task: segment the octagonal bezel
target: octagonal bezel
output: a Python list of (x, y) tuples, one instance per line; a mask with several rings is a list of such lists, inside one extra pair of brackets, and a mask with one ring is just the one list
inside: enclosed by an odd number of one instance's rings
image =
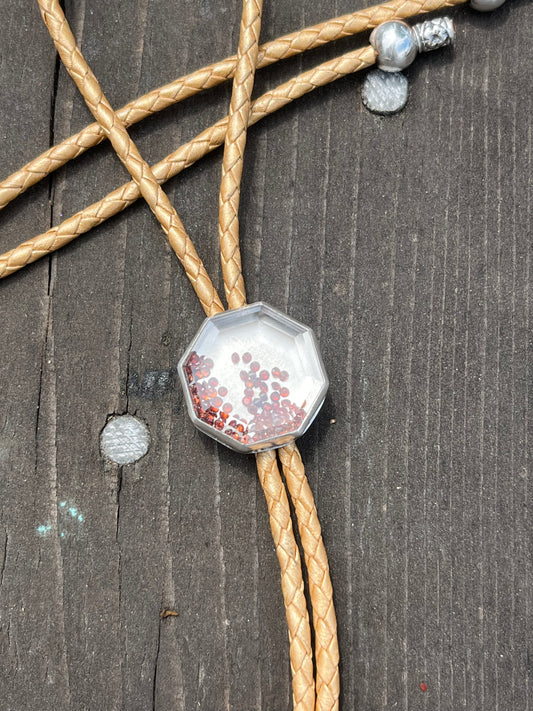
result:
[[(315, 335), (311, 329), (263, 302), (257, 302), (240, 309), (223, 312), (205, 320), (178, 363), (178, 373), (183, 390), (188, 413), (195, 427), (217, 441), (233, 450), (245, 453), (254, 453), (283, 446), (305, 433), (317, 415), (324, 401), (329, 382)], [(261, 314), (275, 326), (281, 327), (289, 335), (293, 334), (296, 346), (300, 352), (304, 349), (307, 358), (311, 358), (317, 372), (316, 379), (322, 381), (315, 394), (311, 403), (306, 403), (308, 411), (298, 428), (275, 437), (252, 444), (245, 444), (221, 431), (201, 419), (194, 410), (185, 369), (188, 359), (205, 336), (208, 329), (220, 333), (224, 331), (224, 322), (230, 321), (234, 327), (253, 319), (257, 314)]]

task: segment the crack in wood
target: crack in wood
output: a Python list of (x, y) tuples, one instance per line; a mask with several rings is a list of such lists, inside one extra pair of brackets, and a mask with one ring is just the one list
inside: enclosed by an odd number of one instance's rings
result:
[(158, 669), (159, 658), (161, 645), (161, 618), (158, 625), (158, 631), (156, 653), (154, 663), (153, 683), (152, 688), (152, 711), (156, 711), (157, 691)]
[(7, 529), (4, 530), (5, 536), (3, 551), (3, 556), (2, 563), (0, 569), (0, 588), (3, 585), (4, 575), (7, 563), (8, 534)]

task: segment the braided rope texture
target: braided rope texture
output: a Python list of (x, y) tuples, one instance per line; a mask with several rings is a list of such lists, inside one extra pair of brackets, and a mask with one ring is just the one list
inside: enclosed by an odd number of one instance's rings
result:
[(337, 711), (340, 689), (339, 668), (339, 655), (336, 618), (333, 600), (333, 592), (326, 551), (322, 537), (320, 524), (312, 492), (306, 477), (303, 463), (296, 444), (291, 443), (278, 450), (280, 460), (296, 514), (308, 573), (309, 589), (313, 612), (313, 624), (315, 631), (316, 684), (317, 700), (316, 711)]
[[(347, 14), (284, 36), (263, 45), (259, 48), (257, 67), (261, 68), (344, 37), (368, 30), (387, 20), (407, 18), (462, 4), (469, 0), (394, 0), (389, 2)], [(156, 89), (133, 101), (116, 112), (126, 128), (176, 103), (207, 89), (214, 87), (233, 77), (238, 57), (232, 56), (183, 76), (168, 84)], [(26, 190), (69, 161), (77, 157), (106, 138), (105, 130), (97, 123), (93, 123), (81, 131), (48, 150), (0, 183), (0, 210)]]
[(259, 480), (266, 498), (270, 519), (271, 530), (281, 571), (281, 583), (289, 630), (290, 648), (290, 660), (293, 682), (293, 691), (294, 711), (315, 711), (315, 688), (309, 620), (304, 591), (299, 552), (293, 532), (288, 499), (278, 468), (275, 450), (271, 450), (257, 454), (256, 459)]
[(141, 156), (135, 144), (129, 136), (123, 123), (116, 115), (106, 98), (96, 78), (77, 46), (73, 35), (57, 0), (38, 0), (43, 19), (53, 39), (57, 50), (68, 72), (76, 84), (88, 107), (105, 132), (118, 156), (132, 176), (142, 195), (160, 223), (197, 294), (206, 314), (210, 316), (223, 310), (221, 302), (192, 242), (188, 236), (180, 219), (165, 193), (157, 181), (151, 169)]
[(239, 245), (239, 221), (238, 214), (240, 199), (240, 188), (248, 126), (251, 110), (251, 100), (258, 54), (262, 7), (262, 0), (244, 0), (236, 67), (233, 79), (232, 93), (225, 140), (219, 201), (219, 236), (221, 263), (227, 302), (230, 309), (239, 308), (245, 305), (246, 297)]
[[(135, 181), (131, 181), (116, 189), (102, 199), (63, 221), (62, 223), (0, 255), (0, 278), (4, 278), (33, 262), (64, 246), (128, 207), (142, 195)], [(252, 125), (307, 93), (347, 75), (371, 66), (375, 60), (375, 53), (372, 47), (365, 47), (324, 63), (294, 78), (259, 97), (252, 105), (249, 124)], [(163, 183), (192, 165), (198, 160), (222, 145), (226, 134), (228, 117), (224, 117), (152, 167), (156, 181)]]

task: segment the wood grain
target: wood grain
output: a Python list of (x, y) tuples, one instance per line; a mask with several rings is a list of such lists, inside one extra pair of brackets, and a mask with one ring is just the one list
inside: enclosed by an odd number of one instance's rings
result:
[[(360, 75), (314, 92), (249, 131), (241, 208), (243, 260), (250, 300), (262, 298), (312, 326), (318, 334), (332, 385), (325, 406), (301, 446), (320, 515), (332, 572), (340, 631), (342, 709), (524, 711), (533, 703), (531, 426), (529, 412), (531, 369), (532, 92), (531, 5), (526, 0), (512, 0), (492, 15), (476, 14), (467, 7), (451, 11), (459, 29), (456, 49), (423, 56), (407, 72), (412, 93), (406, 110), (394, 118), (377, 118), (360, 107)], [(202, 320), (201, 308), (149, 209), (140, 202), (121, 216), (0, 284), (0, 658), (0, 706), (8, 711), (224, 709), (282, 711), (290, 708), (288, 646), (279, 579), (264, 502), (251, 461), (217, 447), (190, 427), (175, 377), (177, 361)], [(66, 1), (65, 10), (89, 62), (114, 106), (236, 49), (240, 3), (133, 0), (114, 4)], [(0, 46), (3, 110), (0, 116), (3, 176), (89, 122), (88, 111), (56, 58), (36, 4), (1, 0)], [(33, 189), (0, 214), (2, 252), (95, 200), (124, 180), (124, 169), (104, 144)], [(221, 285), (217, 248), (217, 200), (221, 155), (217, 152), (167, 184), (173, 202), (217, 285)], [(152, 163), (226, 113), (230, 93), (227, 85), (166, 111), (131, 131), (143, 154)], [(135, 413), (147, 423), (153, 440), (148, 456), (122, 469), (101, 460), (98, 435), (110, 414)], [(353, 10), (353, 2), (315, 0), (307, 3), (265, 3), (262, 40)], [(367, 39), (355, 37), (259, 72), (256, 93)], [(179, 616), (159, 617), (168, 608)]]

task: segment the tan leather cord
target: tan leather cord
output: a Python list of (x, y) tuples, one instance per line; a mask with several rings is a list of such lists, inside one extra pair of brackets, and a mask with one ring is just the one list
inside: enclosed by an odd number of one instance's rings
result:
[(94, 74), (87, 64), (80, 51), (60, 6), (58, 0), (38, 0), (43, 19), (54, 41), (57, 50), (66, 68), (78, 87), (88, 107), (103, 129), (117, 154), (132, 176), (142, 195), (160, 223), (197, 294), (206, 314), (210, 316), (224, 309), (214, 287), (181, 221), (166, 195), (154, 176), (152, 170), (140, 154), (135, 144), (129, 136), (123, 123), (114, 112), (106, 98)]
[(222, 270), (227, 302), (230, 309), (242, 307), (246, 302), (245, 288), (242, 272), (240, 251), (238, 247), (239, 237), (239, 224), (238, 213), (240, 198), (240, 185), (243, 167), (243, 158), (251, 109), (251, 100), (258, 54), (262, 7), (261, 0), (244, 0), (236, 68), (234, 73), (222, 164), (222, 175), (219, 199), (219, 239)]
[[(62, 247), (126, 208), (142, 196), (135, 182), (131, 181), (115, 190), (102, 199), (67, 219), (60, 224), (0, 255), (0, 278), (4, 278), (42, 257)], [(319, 87), (372, 65), (375, 60), (375, 51), (370, 47), (364, 47), (319, 65), (264, 94), (252, 103), (250, 125), (285, 106), (294, 100)], [(224, 118), (205, 130), (154, 166), (152, 170), (158, 182), (164, 183), (224, 143), (228, 118)]]
[[(222, 180), (220, 188), (219, 217), (220, 254), (227, 301), (230, 309), (237, 309), (247, 304), (241, 262), (238, 213), (246, 134), (249, 120), (259, 37), (261, 8), (254, 0), (244, 0), (237, 66), (234, 75), (231, 101), (222, 162)], [(340, 691), (339, 668), (339, 647), (337, 639), (337, 624), (328, 561), (313, 496), (298, 449), (293, 442), (279, 451), (296, 514), (307, 567), (309, 571), (309, 591), (313, 612), (313, 625), (315, 629), (316, 695), (309, 689), (309, 702), (316, 711), (337, 711)], [(294, 694), (295, 709), (297, 707), (297, 685)], [(312, 664), (309, 670), (312, 677), (313, 671)]]
[[(240, 308), (246, 304), (246, 298), (241, 258), (238, 213), (246, 134), (249, 122), (260, 26), (261, 7), (253, 0), (244, 0), (237, 65), (233, 79), (232, 95), (224, 146), (223, 164), (219, 203), (219, 226), (220, 252), (225, 289), (229, 309)], [(280, 456), (295, 509), (306, 563), (309, 573), (309, 587), (315, 632), (316, 690), (309, 688), (303, 707), (324, 711), (337, 711), (340, 690), (337, 630), (332, 588), (327, 557), (321, 534), (321, 529), (312, 493), (306, 478), (303, 464), (297, 446), (293, 443), (280, 450)], [(308, 667), (310, 658), (304, 657), (305, 668), (304, 679), (313, 678), (313, 666)], [(300, 683), (293, 683), (294, 709), (299, 708), (297, 700)], [(276, 483), (286, 496), (282, 481)], [(291, 648), (291, 659), (295, 653)]]
[[(243, 0), (243, 5), (237, 61), (232, 84), (232, 93), (225, 137), (219, 203), (219, 235), (220, 253), (226, 298), (230, 309), (240, 308), (247, 304), (240, 254), (238, 213), (240, 198), (240, 190), (247, 133), (251, 112), (251, 101), (257, 60), (262, 8), (262, 0)], [(293, 557), (299, 554), (292, 530), (290, 510), (284, 485), (280, 477), (275, 452), (267, 452), (256, 455), (260, 484), (265, 494), (270, 513), (271, 527), (282, 575), (282, 588), (286, 609), (289, 632), (293, 695), (293, 710), (314, 711), (316, 705), (315, 682), (308, 613), (300, 567), (293, 569), (298, 576), (295, 580), (286, 570), (286, 564), (292, 564)], [(290, 629), (294, 627), (291, 606), (296, 595), (299, 615), (297, 621), (301, 628), (299, 637), (294, 637)], [(286, 545), (291, 546), (291, 556), (286, 556)], [(285, 518), (279, 527), (280, 513)]]
[[(293, 676), (294, 711), (313, 711), (315, 694), (314, 689), (313, 666), (308, 612), (304, 594), (300, 557), (292, 529), (289, 506), (274, 452), (264, 452), (256, 456), (259, 478), (265, 494), (269, 511), (272, 531), (281, 568), (283, 593), (289, 630), (291, 667)], [(90, 110), (104, 128), (115, 150), (138, 184), (139, 190), (153, 211), (167, 235), (179, 224), (186, 239), (189, 239), (178, 217), (138, 151), (108, 103), (95, 77), (78, 49), (65, 17), (57, 0), (38, 0), (44, 20), (67, 70), (76, 83)], [(188, 275), (207, 314), (212, 315), (224, 310), (211, 284), (212, 301), (208, 303), (204, 301), (206, 294), (204, 284), (200, 285)], [(197, 257), (199, 263), (198, 274), (202, 274), (203, 265)], [(179, 259), (187, 270), (187, 260)]]
[(300, 556), (293, 532), (288, 499), (279, 471), (275, 451), (271, 450), (256, 455), (257, 468), (260, 482), (266, 497), (272, 534), (281, 571), (281, 582), (289, 631), (291, 673), (292, 671), (293, 705), (294, 711), (315, 711), (315, 683), (313, 674), (312, 651), (308, 612), (304, 592)]
[[(240, 255), (238, 214), (244, 153), (251, 110), (251, 101), (257, 60), (262, 9), (262, 0), (243, 0), (243, 5), (236, 65), (232, 85), (232, 92), (225, 136), (219, 202), (219, 245), (225, 291), (229, 309), (239, 308), (247, 304)], [(281, 572), (282, 589), (288, 622), (294, 711), (314, 711), (316, 698), (309, 618), (304, 590), (299, 552), (292, 529), (290, 510), (284, 485), (280, 476), (275, 453), (268, 451), (255, 455), (259, 479), (265, 495), (270, 516), (271, 528)]]
[[(263, 45), (259, 48), (258, 69), (344, 37), (368, 30), (385, 21), (395, 18), (407, 18), (462, 4), (469, 0), (395, 0), (347, 14), (284, 36)], [(237, 60), (235, 55), (195, 71), (148, 93), (118, 110), (117, 114), (126, 127), (130, 126), (157, 112), (204, 90), (217, 86), (233, 76)], [(106, 138), (106, 134), (97, 122), (48, 150), (0, 183), (0, 210), (30, 187), (69, 161), (77, 157)]]
[(278, 450), (280, 460), (296, 514), (308, 573), (309, 591), (313, 612), (313, 624), (315, 632), (315, 640), (317, 711), (333, 711), (338, 709), (338, 700), (340, 689), (339, 668), (339, 655), (336, 618), (333, 600), (333, 593), (326, 550), (322, 539), (321, 528), (312, 492), (305, 474), (304, 466), (296, 444), (291, 443)]

